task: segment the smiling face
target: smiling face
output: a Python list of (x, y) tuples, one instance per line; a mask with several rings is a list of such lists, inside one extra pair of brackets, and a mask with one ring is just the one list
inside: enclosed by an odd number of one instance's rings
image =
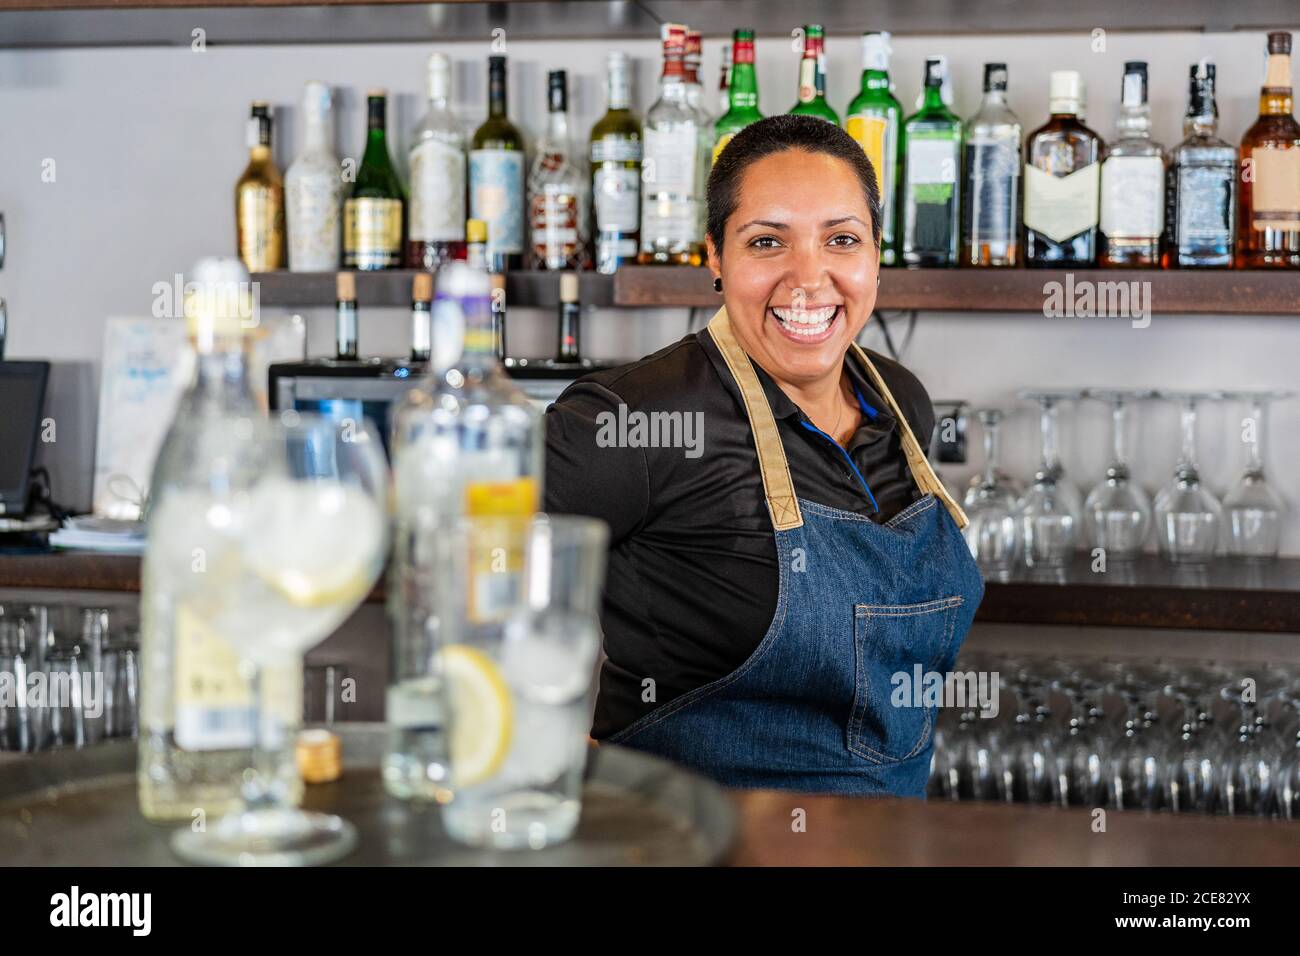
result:
[(735, 335), (747, 354), (779, 382), (803, 388), (840, 374), (844, 355), (871, 315), (876, 299), (879, 251), (872, 238), (871, 215), (860, 180), (847, 162), (828, 155), (791, 148), (754, 161), (743, 173), (735, 208), (727, 221), (721, 254), (710, 238), (708, 245), (710, 269), (722, 278), (724, 299)]

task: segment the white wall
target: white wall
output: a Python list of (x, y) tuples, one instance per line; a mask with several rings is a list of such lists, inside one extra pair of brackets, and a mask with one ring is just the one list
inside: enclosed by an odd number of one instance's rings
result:
[[(9, 357), (47, 357), (60, 362), (53, 399), (60, 440), (50, 454), (62, 499), (87, 504), (103, 319), (115, 314), (148, 314), (154, 286), (203, 255), (234, 249), (232, 187), (244, 163), (243, 125), (250, 99), (268, 99), (277, 106), (277, 156), (283, 168), (294, 155), (300, 136), (297, 102), (306, 79), (323, 78), (339, 92), (339, 152), (355, 156), (363, 138), (365, 90), (376, 85), (390, 88), (390, 127), (400, 145), (421, 111), (425, 55), (440, 48), (455, 59), (456, 104), (468, 127), (485, 114), (485, 43), (208, 48), (0, 51), (0, 207), (8, 221), (9, 254), (0, 282), (12, 318)], [(1137, 385), (1151, 387), (1295, 387), (1300, 384), (1300, 322), (1291, 317), (1156, 317), (1149, 329), (1135, 330), (1123, 321), (926, 313), (905, 356), (936, 396), (1010, 405), (1020, 385)], [(1222, 134), (1235, 142), (1255, 116), (1264, 55), (1264, 34), (1111, 34), (1104, 52), (1095, 52), (1090, 35), (895, 38), (893, 74), (900, 99), (910, 108), (918, 92), (925, 55), (945, 52), (954, 68), (957, 112), (966, 117), (977, 107), (982, 62), (996, 58), (1010, 65), (1010, 102), (1029, 129), (1045, 119), (1049, 70), (1078, 68), (1088, 81), (1088, 122), (1106, 137), (1113, 133), (1123, 61), (1148, 59), (1156, 139), (1169, 146), (1180, 138), (1188, 64), (1205, 55), (1217, 62)], [(546, 70), (569, 68), (575, 129), (582, 136), (603, 109), (603, 63), (608, 41), (511, 42), (510, 110), (531, 137), (542, 132)], [(596, 357), (635, 357), (679, 337), (687, 328), (686, 310), (603, 312), (586, 321), (587, 346)], [(1300, 399), (1276, 407), (1269, 433), (1269, 466), (1293, 507), (1283, 550), (1300, 555)], [(1202, 455), (1209, 484), (1221, 492), (1239, 470), (1244, 453), (1236, 436), (1242, 408), (1208, 409)], [(1098, 405), (1066, 417), (1065, 461), (1076, 477), (1095, 482), (1104, 468), (1106, 412)], [(1143, 410), (1137, 476), (1152, 488), (1166, 478), (1178, 453), (1174, 410), (1161, 406)], [(757, 44), (762, 109), (769, 113), (787, 109), (795, 99), (797, 56), (786, 39), (764, 39)], [(829, 39), (829, 100), (841, 111), (856, 91), (860, 66), (856, 37)], [(363, 314), (363, 350), (373, 353), (403, 353), (407, 345), (404, 315), (371, 309)], [(547, 352), (554, 332), (550, 316), (513, 311), (510, 335), (516, 354)], [(1006, 458), (1013, 471), (1029, 473), (1036, 454), (1036, 418), (1027, 409), (1007, 426)], [(636, 60), (636, 99), (642, 113), (654, 97), (659, 45), (649, 39), (618, 45)], [(332, 346), (329, 315), (311, 314), (312, 351), (324, 353)], [(705, 40), (704, 80), (710, 92), (716, 87), (720, 43)], [(42, 182), (42, 163), (55, 160), (55, 182)], [(962, 482), (974, 466), (951, 473)]]

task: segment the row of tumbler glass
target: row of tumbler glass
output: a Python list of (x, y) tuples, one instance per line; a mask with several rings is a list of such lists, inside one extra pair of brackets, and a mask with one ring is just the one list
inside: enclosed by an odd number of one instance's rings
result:
[(113, 737), (135, 737), (138, 729), (139, 635), (135, 622), (125, 623), (105, 608), (0, 604), (0, 719), (0, 751), (32, 752), (62, 746), (85, 747)]
[(936, 798), (1201, 813), (1300, 820), (1300, 669), (1260, 663), (1234, 665), (1193, 661), (1057, 660), (971, 653), (962, 655), (961, 669), (998, 673), (1010, 700), (994, 718), (982, 718), (975, 705), (945, 709), (939, 720), (928, 792)]
[[(1031, 486), (1024, 491), (998, 467), (998, 430), (1005, 412), (991, 407), (976, 411), (984, 430), (985, 468), (971, 480), (963, 500), (970, 522), (965, 533), (972, 553), (986, 574), (1005, 574), (1021, 561), (1030, 567), (1061, 568), (1080, 545), (1103, 549), (1106, 559), (1123, 561), (1139, 554), (1154, 525), (1160, 552), (1172, 562), (1195, 564), (1213, 559), (1225, 528), (1227, 553), (1250, 560), (1276, 557), (1286, 505), (1265, 479), (1261, 443), (1267, 405), (1292, 393), (1276, 391), (1222, 392), (1085, 389), (1072, 391), (1024, 390), (1018, 396), (1039, 403), (1042, 459)], [(1201, 482), (1197, 463), (1196, 430), (1198, 403), (1209, 400), (1237, 400), (1249, 403), (1251, 410), (1246, 471), (1221, 503)], [(1160, 398), (1180, 403), (1182, 448), (1172, 479), (1152, 500), (1130, 474), (1127, 451), (1127, 419), (1135, 402)], [(1112, 456), (1104, 478), (1084, 499), (1063, 471), (1058, 449), (1058, 411), (1062, 402), (1085, 398), (1106, 402), (1111, 408)]]

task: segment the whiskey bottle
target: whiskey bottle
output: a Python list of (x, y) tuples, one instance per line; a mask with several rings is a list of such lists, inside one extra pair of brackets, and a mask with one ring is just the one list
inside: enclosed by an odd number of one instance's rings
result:
[(1167, 268), (1232, 267), (1236, 217), (1236, 148), (1217, 136), (1218, 113), (1215, 97), (1215, 65), (1204, 60), (1191, 66), (1188, 107), (1183, 126), (1185, 139), (1171, 151), (1166, 194), (1166, 242), (1161, 263)]
[(1243, 137), (1240, 148), (1239, 209), (1236, 266), (1242, 268), (1300, 267), (1300, 126), (1294, 118), (1290, 63), (1291, 35), (1285, 32), (1269, 33), (1266, 75), (1260, 96), (1260, 115)]
[(1147, 63), (1129, 60), (1125, 65), (1122, 87), (1121, 110), (1117, 125), (1118, 137), (1110, 145), (1101, 169), (1100, 234), (1099, 265), (1106, 267), (1155, 267), (1159, 266), (1161, 237), (1164, 229), (1165, 167), (1162, 147), (1152, 140), (1148, 88)]
[(1055, 71), (1050, 76), (1049, 121), (1031, 134), (1025, 145), (1023, 242), (1025, 265), (1032, 267), (1090, 267), (1096, 264), (1099, 215), (1099, 165), (1105, 157), (1105, 146), (1101, 138), (1081, 121), (1085, 87), (1081, 76), (1075, 71)]

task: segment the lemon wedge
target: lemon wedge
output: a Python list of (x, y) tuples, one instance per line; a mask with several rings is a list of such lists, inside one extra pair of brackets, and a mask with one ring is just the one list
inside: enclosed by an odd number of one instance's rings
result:
[(460, 787), (472, 786), (491, 778), (500, 768), (509, 750), (512, 735), (513, 709), (510, 692), (498, 666), (483, 652), (463, 644), (451, 644), (442, 649), (441, 656), (451, 704), (451, 732), (449, 741), (454, 785)]

